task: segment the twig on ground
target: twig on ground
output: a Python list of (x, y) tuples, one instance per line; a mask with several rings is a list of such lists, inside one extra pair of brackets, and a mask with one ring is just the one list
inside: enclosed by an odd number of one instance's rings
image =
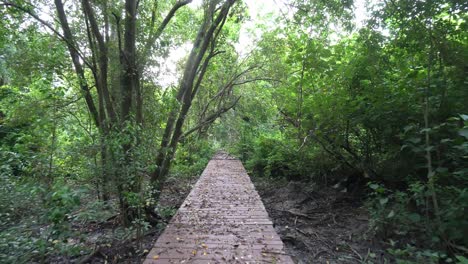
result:
[(286, 213), (290, 214), (294, 216), (298, 216), (309, 219), (314, 219), (314, 218), (308, 215), (302, 213), (296, 212), (290, 211), (292, 210), (287, 210), (272, 208), (273, 210)]
[(346, 244), (352, 251), (354, 253), (358, 256), (360, 261), (364, 260), (363, 259), (362, 257), (351, 245), (347, 244)]
[(325, 253), (328, 251), (326, 250), (322, 250), (314, 254), (313, 259), (317, 259), (317, 258), (321, 253)]
[(305, 232), (298, 228), (295, 228), (295, 229), (298, 233), (302, 234), (307, 237), (309, 237), (309, 234)]
[(86, 256), (85, 256), (76, 263), (81, 264), (82, 264), (90, 262), (92, 258), (99, 254), (102, 254), (101, 249), (103, 248), (95, 246), (95, 249), (91, 253)]

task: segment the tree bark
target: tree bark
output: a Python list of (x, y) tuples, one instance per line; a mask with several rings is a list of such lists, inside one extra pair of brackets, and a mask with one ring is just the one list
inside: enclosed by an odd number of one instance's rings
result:
[(90, 92), (90, 89), (85, 78), (83, 66), (81, 64), (79, 59), (80, 57), (75, 47), (76, 45), (71, 31), (69, 25), (64, 9), (63, 4), (61, 0), (55, 0), (55, 4), (60, 23), (63, 31), (64, 38), (72, 60), (82, 93), (83, 93), (89, 111), (91, 115), (96, 126), (99, 127), (100, 125), (99, 115), (93, 99)]
[(129, 120), (133, 104), (133, 94), (136, 89), (139, 78), (136, 66), (136, 29), (137, 1), (133, 0), (126, 0), (125, 5), (125, 12), (126, 14), (124, 30), (124, 40), (122, 54), (123, 59), (122, 63), (121, 88), (121, 93), (122, 97), (121, 102), (121, 117), (123, 122), (127, 121)]
[[(180, 108), (176, 107), (170, 114), (166, 123), (166, 128), (162, 139), (160, 148), (156, 160), (156, 167), (151, 176), (151, 182), (155, 196), (157, 199), (167, 175), (179, 141), (182, 135), (182, 131), (185, 120), (199, 85), (203, 77), (203, 71), (199, 71), (200, 67), (205, 67), (211, 58), (209, 54), (205, 59), (204, 63), (202, 64), (203, 59), (210, 44), (214, 47), (217, 35), (216, 30), (221, 30), (231, 7), (237, 0), (227, 0), (222, 5), (217, 15), (215, 14), (216, 8), (216, 1), (210, 1), (204, 21), (199, 30), (185, 67), (183, 75), (177, 96), (177, 100), (182, 104)], [(198, 76), (197, 85), (194, 86), (198, 73), (202, 73)]]
[(83, 9), (86, 17), (88, 18), (91, 28), (91, 30), (96, 39), (98, 46), (99, 51), (98, 56), (99, 71), (98, 80), (96, 83), (101, 91), (104, 99), (105, 104), (105, 108), (109, 117), (110, 121), (109, 125), (113, 124), (116, 120), (116, 116), (112, 100), (110, 94), (108, 86), (108, 58), (109, 60), (107, 45), (105, 41), (103, 36), (99, 30), (99, 26), (96, 19), (94, 12), (88, 0), (82, 0)]

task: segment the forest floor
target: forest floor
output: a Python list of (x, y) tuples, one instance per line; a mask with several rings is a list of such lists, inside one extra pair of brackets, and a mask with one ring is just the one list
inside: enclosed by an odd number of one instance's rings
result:
[[(347, 193), (339, 192), (332, 188), (317, 188), (313, 184), (300, 182), (292, 182), (288, 183), (281, 181), (273, 182), (269, 180), (253, 177), (253, 181), (278, 232), (286, 246), (286, 250), (298, 264), (319, 263), (384, 263), (378, 260), (383, 256), (381, 246), (366, 237), (368, 226), (368, 216), (361, 203), (357, 201)], [(147, 230), (139, 240), (132, 238), (121, 240), (113, 240), (108, 245), (102, 244), (90, 255), (82, 257), (78, 262), (91, 263), (140, 263), (154, 244), (169, 220), (185, 199), (199, 177), (179, 177), (168, 180), (161, 198), (161, 206), (166, 212), (162, 213), (163, 218), (160, 226)], [(103, 237), (107, 233), (113, 232), (116, 225), (109, 221), (104, 224), (94, 226), (87, 226), (87, 232), (90, 237), (97, 236)], [(62, 263), (65, 259), (55, 259), (56, 262)]]
[(83, 234), (89, 238), (87, 242), (89, 248), (94, 248), (91, 254), (85, 255), (77, 259), (70, 259), (62, 257), (58, 257), (51, 259), (51, 263), (131, 263), (140, 264), (144, 259), (164, 229), (167, 224), (185, 199), (198, 179), (198, 177), (182, 177), (172, 178), (170, 177), (161, 196), (160, 211), (159, 213), (162, 218), (159, 225), (143, 232), (139, 239), (135, 239), (135, 231), (129, 230), (129, 235), (127, 239), (119, 239), (116, 235), (116, 230), (119, 226), (115, 219), (111, 219), (99, 224), (82, 226), (75, 226), (76, 229), (81, 229)]
[(383, 263), (384, 252), (378, 242), (376, 242), (368, 232), (369, 217), (362, 203), (346, 192), (339, 192), (332, 188), (319, 188), (311, 183), (297, 182), (274, 182), (260, 178), (253, 179), (254, 183), (274, 224), (276, 229), (286, 246), (286, 250), (298, 264), (307, 263)]

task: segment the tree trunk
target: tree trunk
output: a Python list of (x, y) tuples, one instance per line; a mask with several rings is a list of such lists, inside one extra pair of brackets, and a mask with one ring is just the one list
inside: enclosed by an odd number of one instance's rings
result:
[[(127, 129), (127, 126), (132, 127), (136, 125), (135, 120), (132, 116), (136, 102), (134, 94), (139, 88), (139, 75), (136, 66), (136, 27), (137, 5), (137, 1), (133, 0), (126, 0), (125, 5), (125, 26), (124, 43), (122, 52), (121, 79), (121, 104), (120, 127), (120, 131), (124, 133), (133, 133), (133, 129)], [(122, 136), (128, 140), (122, 142), (123, 156), (123, 162), (119, 165), (123, 167), (119, 172), (118, 188), (120, 205), (124, 224), (128, 226), (135, 217), (135, 213), (131, 209), (127, 199), (124, 195), (125, 192), (138, 192), (139, 182), (130, 180), (137, 175), (130, 175), (127, 173), (132, 163), (132, 153), (136, 143), (131, 140), (135, 135), (129, 134)]]
[(76, 47), (75, 41), (71, 32), (67, 18), (64, 9), (63, 4), (61, 0), (55, 0), (55, 4), (60, 23), (63, 31), (66, 42), (75, 70), (79, 83), (81, 89), (85, 99), (88, 109), (90, 112), (94, 122), (97, 127), (101, 126), (100, 125), (98, 112), (97, 110), (90, 92), (90, 89), (85, 78), (83, 66), (81, 65), (78, 52), (75, 47)]
[(156, 159), (156, 167), (151, 176), (151, 181), (154, 198), (158, 199), (175, 153), (181, 136), (184, 123), (187, 115), (197, 91), (197, 86), (194, 86), (195, 82), (200, 83), (203, 77), (203, 71), (199, 71), (201, 66), (207, 64), (212, 56), (205, 56), (209, 46), (215, 47), (217, 34), (222, 28), (232, 5), (234, 4), (236, 0), (227, 0), (222, 5), (217, 15), (215, 14), (216, 6), (216, 1), (209, 2), (208, 10), (205, 14), (204, 22), (201, 26), (199, 30), (185, 67), (183, 75), (176, 99), (183, 105), (172, 110), (166, 123), (166, 127)]

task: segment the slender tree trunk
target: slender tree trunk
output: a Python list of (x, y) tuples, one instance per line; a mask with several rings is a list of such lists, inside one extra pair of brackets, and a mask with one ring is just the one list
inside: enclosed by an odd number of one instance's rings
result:
[(88, 0), (82, 0), (83, 9), (87, 19), (88, 19), (90, 24), (91, 30), (96, 39), (99, 52), (98, 53), (99, 74), (97, 75), (98, 79), (96, 84), (101, 91), (101, 94), (103, 98), (105, 109), (110, 121), (108, 125), (112, 126), (116, 122), (117, 118), (111, 98), (108, 85), (108, 60), (109, 58), (107, 44), (103, 36), (99, 30), (99, 26), (96, 19), (94, 12)]
[(234, 4), (236, 0), (226, 0), (215, 16), (216, 1), (211, 1), (205, 15), (205, 19), (199, 30), (192, 49), (186, 64), (181, 82), (176, 99), (183, 105), (172, 110), (168, 118), (158, 154), (156, 158), (156, 167), (151, 176), (151, 181), (154, 198), (158, 199), (166, 177), (169, 171), (171, 162), (175, 154), (181, 136), (184, 123), (198, 87), (195, 83), (199, 84), (203, 76), (203, 71), (199, 71), (202, 64), (208, 63), (211, 58), (209, 55), (205, 57), (207, 49), (211, 45), (215, 45), (217, 34), (222, 28), (232, 5)]
[(432, 23), (429, 26), (429, 36), (430, 46), (428, 58), (427, 83), (425, 91), (424, 102), (424, 119), (425, 133), (424, 131), (425, 139), (426, 156), (427, 168), (427, 172), (428, 184), (429, 190), (431, 194), (432, 201), (434, 208), (434, 212), (436, 219), (440, 227), (441, 222), (440, 217), (440, 213), (437, 196), (435, 188), (435, 173), (433, 170), (431, 148), (430, 136), (429, 132), (430, 128), (429, 118), (430, 108), (429, 103), (430, 92), (430, 88), (432, 84), (431, 74), (432, 74), (433, 53), (432, 30)]
[(95, 123), (98, 128), (99, 126), (99, 115), (90, 92), (90, 89), (85, 78), (83, 66), (81, 64), (78, 52), (75, 47), (76, 44), (71, 31), (69, 25), (64, 9), (63, 4), (61, 0), (55, 0), (55, 4), (60, 23), (63, 31), (66, 42), (75, 70), (79, 83), (81, 89), (85, 99), (88, 108)]
[(305, 70), (305, 65), (306, 55), (304, 55), (302, 60), (301, 73), (300, 81), (298, 89), (299, 89), (298, 94), (298, 111), (297, 115), (298, 131), (298, 142), (299, 146), (301, 145), (304, 140), (302, 125), (303, 107), (303, 86)]
[[(136, 65), (136, 28), (137, 0), (126, 0), (125, 5), (125, 30), (121, 70), (121, 104), (120, 127), (122, 132), (127, 133), (132, 133), (133, 129), (126, 129), (126, 126), (135, 126), (135, 120), (132, 116), (132, 111), (135, 105), (134, 94), (139, 88), (139, 76)], [(118, 184), (119, 198), (124, 224), (128, 225), (134, 217), (135, 212), (131, 211), (128, 201), (123, 195), (126, 191), (134, 192), (138, 192), (139, 183), (129, 179), (130, 177), (135, 179), (137, 175), (128, 175), (128, 169), (131, 164), (131, 155), (136, 143), (131, 140), (135, 135), (127, 135), (123, 137), (129, 140), (122, 142), (123, 156), (123, 163), (120, 165), (124, 168), (120, 173), (120, 179)]]
[(54, 97), (53, 102), (53, 122), (51, 143), (50, 147), (49, 162), (49, 166), (46, 178), (46, 182), (49, 189), (52, 185), (53, 181), (53, 177), (54, 171), (53, 173), (54, 156), (56, 148), (57, 136), (57, 107), (56, 100)]

